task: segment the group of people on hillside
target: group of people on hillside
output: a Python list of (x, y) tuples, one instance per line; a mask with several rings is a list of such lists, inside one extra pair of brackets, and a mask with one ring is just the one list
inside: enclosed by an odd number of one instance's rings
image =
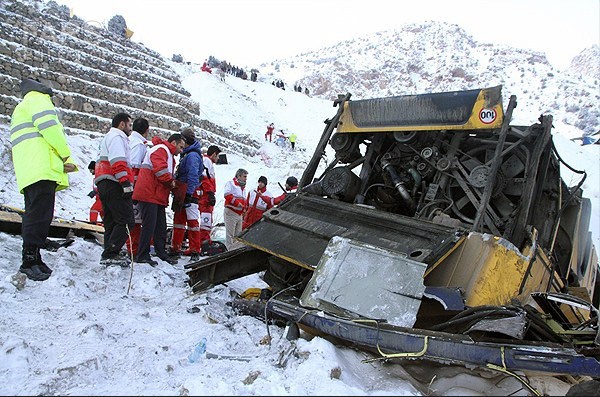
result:
[[(212, 213), (214, 208), (216, 188), (214, 165), (221, 151), (216, 145), (210, 145), (204, 154), (192, 128), (186, 128), (180, 133), (172, 134), (166, 141), (156, 135), (148, 142), (149, 122), (143, 118), (137, 118), (132, 122), (129, 114), (119, 113), (112, 119), (112, 127), (100, 143), (100, 155), (95, 164), (94, 179), (103, 208), (104, 238), (104, 250), (101, 257), (101, 264), (127, 266), (129, 261), (119, 254), (124, 244), (135, 262), (150, 264), (155, 267), (158, 263), (150, 255), (152, 245), (157, 257), (170, 264), (175, 264), (181, 255), (190, 255), (194, 260), (200, 256), (202, 243), (211, 241)], [(169, 204), (172, 195), (173, 231), (171, 245), (167, 252), (166, 246), (167, 234), (166, 209)], [(189, 242), (189, 248), (182, 253), (182, 244), (186, 234)], [(179, 154), (181, 158), (176, 166), (175, 158)]]
[[(203, 243), (211, 243), (212, 216), (216, 200), (216, 177), (214, 167), (221, 151), (215, 144), (203, 149), (192, 128), (187, 128), (164, 139), (156, 135), (149, 140), (150, 127), (147, 118), (134, 119), (127, 113), (118, 113), (113, 117), (110, 128), (101, 141), (98, 158), (87, 166), (94, 177), (93, 190), (87, 195), (96, 199), (90, 210), (90, 221), (97, 222), (100, 215), (104, 228), (104, 243), (100, 264), (129, 266), (128, 256), (138, 263), (159, 264), (150, 255), (152, 245), (157, 258), (173, 265), (181, 255), (190, 255), (194, 260), (199, 257)], [(53, 92), (51, 88), (36, 80), (24, 78), (20, 86), (23, 99), (15, 108), (11, 118), (11, 143), (17, 185), (25, 200), (25, 209), (22, 219), (23, 250), (20, 271), (32, 280), (43, 281), (50, 277), (52, 270), (42, 259), (40, 250), (46, 248), (50, 225), (54, 216), (55, 192), (69, 187), (68, 173), (78, 171), (52, 100)], [(267, 179), (261, 176), (257, 189), (247, 193), (245, 189), (248, 172), (239, 168), (234, 178), (226, 183), (224, 195), (225, 203), (226, 246), (228, 250), (236, 248), (239, 243), (233, 239), (242, 230), (258, 220), (266, 209), (278, 204), (297, 187), (297, 179), (291, 176), (286, 183), (286, 192), (274, 198), (266, 189)], [(174, 214), (172, 242), (167, 250), (167, 234), (166, 211), (171, 197)], [(189, 243), (186, 251), (181, 250), (186, 235)], [(125, 245), (129, 255), (121, 253)], [(180, 154), (179, 163), (174, 158)]]
[[(294, 91), (302, 93), (303, 92), (302, 87), (298, 84), (299, 85), (294, 85)], [(308, 87), (305, 87), (304, 92), (307, 95), (309, 95), (309, 91)]]
[(280, 203), (286, 198), (288, 194), (296, 192), (298, 181), (293, 175), (287, 178), (285, 186), (285, 190), (282, 194), (275, 196), (267, 190), (268, 179), (264, 176), (259, 176), (257, 188), (247, 191), (246, 187), (247, 183), (248, 173), (245, 169), (241, 168), (237, 170), (234, 178), (226, 183), (224, 190), (224, 219), (226, 235), (226, 240), (225, 244), (228, 251), (242, 247), (243, 244), (235, 240), (235, 236), (255, 223), (260, 219), (265, 211)]
[[(275, 142), (277, 146), (286, 147), (286, 141), (289, 141), (291, 146), (291, 150), (295, 150), (295, 145), (297, 140), (297, 136), (294, 132), (288, 136), (286, 136), (285, 131), (281, 128), (276, 135)], [(273, 133), (275, 129), (274, 123), (271, 122), (267, 125), (267, 129), (265, 133), (265, 141), (272, 142)]]
[[(242, 68), (232, 65), (226, 61), (219, 61), (215, 59), (212, 55), (208, 59), (208, 65), (212, 65), (217, 67), (225, 73), (246, 80), (248, 79), (248, 75), (246, 71)], [(251, 74), (251, 80), (255, 82), (257, 78), (257, 71), (254, 69), (252, 69)]]

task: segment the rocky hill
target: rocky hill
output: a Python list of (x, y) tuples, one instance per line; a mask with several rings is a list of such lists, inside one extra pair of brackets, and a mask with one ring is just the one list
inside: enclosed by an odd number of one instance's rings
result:
[[(570, 136), (597, 132), (600, 128), (600, 51), (598, 46), (584, 50), (565, 71), (556, 70), (542, 53), (500, 45), (479, 42), (457, 25), (437, 22), (409, 24), (397, 30), (374, 33), (318, 50), (261, 65), (259, 81), (270, 83), (274, 79), (283, 79), (290, 90), (295, 83), (310, 90), (310, 95), (329, 100), (349, 91), (353, 99), (479, 88), (502, 84), (506, 104), (510, 95), (517, 95), (518, 106), (514, 114), (515, 122), (532, 123), (541, 114), (553, 114), (556, 126), (571, 127)], [(115, 113), (122, 111), (149, 119), (154, 131), (165, 136), (192, 124), (210, 140), (228, 150), (254, 156), (261, 142), (202, 118), (199, 105), (181, 85), (180, 77), (162, 56), (149, 48), (87, 23), (52, 1), (45, 3), (39, 0), (3, 0), (0, 4), (0, 76), (5, 82), (0, 88), (0, 123), (8, 123), (13, 109), (20, 99), (18, 84), (22, 77), (37, 78), (53, 87), (56, 93), (54, 99), (68, 134), (75, 130), (106, 132)]]
[(119, 112), (126, 112), (135, 117), (144, 117), (149, 120), (154, 133), (159, 133), (165, 137), (188, 126), (192, 126), (215, 143), (225, 148), (252, 156), (259, 146), (257, 142), (246, 140), (242, 143), (229, 131), (201, 118), (199, 105), (182, 86), (178, 75), (161, 55), (151, 49), (101, 28), (90, 25), (76, 16), (71, 16), (68, 8), (54, 2), (3, 0), (0, 5), (0, 77), (4, 82), (0, 88), (0, 123), (9, 123), (12, 111), (20, 99), (19, 82), (25, 77), (37, 79), (52, 87), (55, 93), (53, 99), (67, 132), (72, 134), (76, 130), (99, 132), (108, 131), (112, 117)]
[(600, 130), (600, 58), (598, 46), (586, 49), (575, 59), (567, 71), (556, 70), (548, 61), (544, 53), (479, 42), (455, 24), (430, 22), (422, 24), (408, 24), (397, 30), (381, 32), (342, 42), (337, 45), (260, 65), (261, 78), (266, 81), (282, 78), (291, 89), (294, 84), (309, 88), (311, 95), (333, 100), (339, 94), (350, 92), (355, 99), (411, 94), (460, 90), (503, 85), (504, 103), (508, 103), (509, 95), (516, 95), (519, 103), (514, 115), (533, 122), (541, 114), (553, 114), (556, 122), (575, 127), (583, 132), (591, 133)]
[(596, 85), (596, 87), (600, 78), (600, 45), (595, 45), (584, 50), (571, 61), (568, 70), (569, 73), (575, 76), (582, 76), (585, 78), (593, 80)]

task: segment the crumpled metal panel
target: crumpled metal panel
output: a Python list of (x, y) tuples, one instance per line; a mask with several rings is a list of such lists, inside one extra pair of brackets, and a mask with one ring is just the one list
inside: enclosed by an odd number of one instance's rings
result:
[(426, 268), (425, 264), (407, 258), (402, 254), (341, 237), (333, 237), (330, 242), (300, 300), (301, 305), (339, 315), (348, 315), (365, 318), (383, 320), (390, 324), (407, 327), (414, 325), (425, 287), (422, 282)]
[(516, 339), (523, 340), (528, 324), (526, 317), (526, 313), (523, 311), (512, 317), (495, 319), (485, 319), (477, 321), (466, 333), (469, 333), (474, 331), (493, 332), (510, 336)]
[(314, 270), (332, 237), (340, 236), (381, 248), (404, 254), (410, 259), (430, 266), (453, 247), (462, 233), (454, 228), (411, 218), (396, 214), (384, 212), (367, 207), (300, 193), (299, 195), (266, 212), (261, 220), (242, 232), (237, 238), (246, 244), (306, 268)]
[(531, 371), (535, 373), (560, 374), (596, 377), (600, 372), (600, 360), (596, 357), (582, 355), (572, 348), (555, 344), (530, 342), (526, 345), (509, 343), (505, 340), (487, 341), (473, 341), (469, 336), (394, 326), (378, 322), (360, 322), (333, 316), (327, 313), (301, 307), (296, 300), (285, 300), (280, 296), (269, 300), (266, 307), (270, 314), (279, 315), (304, 326), (315, 333), (320, 332), (330, 336), (402, 359), (428, 360), (446, 364), (450, 363), (464, 365), (470, 368), (474, 366), (488, 367), (490, 364), (513, 371)]

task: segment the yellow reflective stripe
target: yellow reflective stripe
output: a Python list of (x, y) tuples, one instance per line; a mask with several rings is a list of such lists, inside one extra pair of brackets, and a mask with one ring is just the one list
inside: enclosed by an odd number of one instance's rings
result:
[(50, 115), (54, 115), (56, 116), (57, 114), (55, 110), (49, 109), (50, 110), (45, 110), (41, 112), (37, 113), (32, 116), (32, 121), (34, 122), (38, 119), (45, 116)]
[(42, 135), (38, 132), (30, 132), (32, 133), (27, 133), (20, 136), (12, 141), (12, 147), (14, 147), (18, 144), (25, 140), (35, 138), (42, 138)]
[(26, 122), (17, 125), (11, 128), (11, 134), (15, 134), (14, 133), (26, 128), (35, 128), (34, 124), (30, 122)]

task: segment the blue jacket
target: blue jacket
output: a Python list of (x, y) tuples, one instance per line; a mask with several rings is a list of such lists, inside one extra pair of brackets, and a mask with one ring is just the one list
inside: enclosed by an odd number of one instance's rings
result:
[(200, 183), (200, 176), (202, 175), (204, 168), (200, 143), (197, 141), (183, 150), (181, 158), (178, 167), (176, 179), (181, 181), (187, 183), (186, 194), (192, 195)]

